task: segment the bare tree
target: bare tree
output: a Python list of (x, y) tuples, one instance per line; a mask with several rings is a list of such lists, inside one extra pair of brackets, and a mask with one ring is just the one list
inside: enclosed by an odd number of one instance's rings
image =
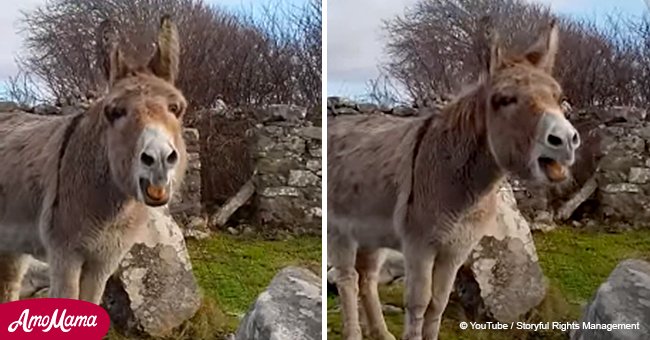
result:
[(618, 17), (611, 17), (605, 25), (597, 25), (591, 21), (556, 16), (545, 5), (521, 0), (421, 0), (404, 14), (385, 22), (384, 27), (388, 35), (387, 52), (390, 60), (383, 65), (383, 72), (397, 81), (399, 86), (404, 88), (412, 100), (425, 101), (457, 91), (461, 86), (475, 79), (481, 69), (479, 40), (480, 18), (489, 15), (500, 33), (504, 45), (516, 51), (526, 46), (537, 30), (554, 18), (558, 20), (561, 31), (561, 50), (558, 56), (558, 66), (555, 72), (571, 102), (580, 106), (591, 105), (638, 104), (641, 98), (639, 93), (649, 91), (640, 87), (648, 72), (642, 70), (640, 55), (639, 37), (628, 33), (635, 27), (644, 28), (638, 22), (626, 21)]
[(95, 55), (95, 29), (103, 19), (110, 18), (117, 22), (121, 41), (126, 47), (126, 55), (138, 59), (147, 58), (153, 50), (152, 41), (154, 23), (165, 13), (173, 13), (183, 39), (179, 85), (193, 107), (208, 107), (220, 98), (233, 105), (260, 104), (274, 102), (299, 103), (320, 101), (321, 93), (313, 85), (320, 82), (320, 64), (316, 67), (313, 60), (312, 39), (316, 30), (320, 31), (320, 19), (313, 10), (295, 8), (288, 13), (269, 11), (262, 20), (245, 13), (233, 14), (208, 5), (201, 0), (54, 0), (46, 3), (33, 11), (24, 13), (22, 22), (26, 48), (19, 58), (22, 69), (43, 83), (57, 100), (64, 101), (92, 91), (102, 91), (105, 85)]

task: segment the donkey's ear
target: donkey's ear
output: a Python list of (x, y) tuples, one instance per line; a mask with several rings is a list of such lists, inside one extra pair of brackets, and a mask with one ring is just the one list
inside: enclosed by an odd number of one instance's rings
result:
[(484, 46), (483, 50), (487, 52), (487, 58), (485, 58), (485, 64), (488, 74), (493, 75), (503, 63), (503, 54), (499, 36), (493, 25), (491, 17), (485, 16), (479, 20), (479, 31), (484, 33), (480, 40), (484, 42), (483, 46)]
[(113, 84), (118, 80), (126, 75), (130, 72), (130, 67), (124, 58), (119, 46), (117, 33), (115, 23), (110, 20), (104, 20), (99, 26), (97, 33), (97, 39), (96, 50), (98, 62), (102, 69), (103, 73), (111, 86)]
[(558, 50), (558, 35), (559, 30), (555, 19), (553, 19), (548, 28), (546, 28), (537, 41), (527, 51), (525, 55), (526, 59), (536, 66), (544, 70), (549, 73), (551, 73), (555, 62), (555, 58)]
[(159, 77), (164, 79), (172, 83), (176, 80), (178, 73), (180, 48), (177, 27), (169, 15), (164, 15), (161, 20), (160, 29), (156, 46), (156, 50), (148, 65), (152, 72)]

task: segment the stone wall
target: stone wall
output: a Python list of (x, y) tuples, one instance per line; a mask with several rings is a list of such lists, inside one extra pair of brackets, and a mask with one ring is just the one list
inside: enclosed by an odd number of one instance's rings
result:
[[(629, 107), (610, 107), (576, 110), (568, 113), (569, 119), (580, 132), (582, 144), (578, 151), (570, 180), (558, 186), (548, 186), (510, 180), (520, 209), (526, 218), (535, 222), (531, 227), (535, 229), (541, 229), (546, 225), (555, 225), (558, 221), (560, 213), (569, 201), (578, 196), (588, 183), (595, 181), (595, 190), (587, 191), (587, 196), (581, 198), (577, 208), (568, 217), (562, 217), (561, 222), (571, 221), (575, 225), (606, 225), (610, 228), (650, 227), (650, 119), (644, 109)], [(402, 106), (392, 107), (383, 107), (372, 104), (358, 103), (339, 97), (329, 97), (328, 102), (328, 116), (358, 114), (387, 114), (404, 117), (417, 116), (423, 111), (416, 108)], [(444, 103), (440, 101), (429, 110), (435, 113), (439, 112)]]
[(307, 232), (311, 231), (320, 233), (321, 227), (322, 164), (321, 139), (321, 128), (313, 126), (310, 122), (303, 120), (294, 121), (273, 121), (257, 124), (256, 129), (257, 136), (253, 153), (256, 163), (256, 174), (254, 178), (256, 189), (256, 214), (261, 224), (291, 229), (295, 232)]
[(198, 129), (193, 128), (184, 128), (183, 135), (185, 140), (187, 152), (188, 162), (187, 170), (181, 187), (170, 204), (170, 210), (174, 218), (185, 224), (193, 216), (201, 215), (203, 212), (201, 197), (201, 170), (200, 147), (200, 141)]

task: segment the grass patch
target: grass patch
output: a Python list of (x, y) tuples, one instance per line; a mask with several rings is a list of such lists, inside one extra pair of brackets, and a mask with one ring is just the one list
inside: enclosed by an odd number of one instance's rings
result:
[(277, 272), (284, 267), (291, 265), (296, 265), (306, 267), (317, 273), (321, 273), (321, 237), (304, 236), (287, 240), (265, 240), (221, 234), (206, 240), (188, 242), (188, 247), (192, 261), (194, 274), (207, 297), (213, 298), (217, 304), (228, 314), (239, 315), (246, 312), (254, 300), (268, 285)]
[[(567, 322), (579, 319), (582, 307), (591, 297), (619, 262), (628, 258), (637, 258), (650, 259), (650, 230), (631, 231), (615, 234), (579, 231), (568, 228), (560, 228), (554, 231), (543, 234), (533, 234), (542, 268), (549, 281), (549, 288), (544, 301), (521, 320), (531, 323), (550, 321)], [(460, 331), (458, 324), (462, 321), (467, 321), (461, 305), (458, 301), (450, 301), (443, 317), (440, 338), (451, 340), (531, 340), (535, 339), (552, 340), (568, 339), (567, 335), (559, 331), (547, 331), (537, 332), (516, 330), (498, 331), (493, 330), (471, 331)], [(341, 323), (337, 297), (328, 295), (328, 339), (341, 339)], [(383, 303), (403, 307), (403, 285), (395, 285), (380, 287), (380, 293)], [(403, 313), (385, 313), (386, 322), (391, 332), (399, 338), (403, 329)]]
[(567, 228), (560, 228), (549, 233), (534, 235), (541, 265), (545, 274), (553, 283), (559, 287), (570, 303), (578, 305), (586, 303), (619, 262), (628, 258), (639, 258), (648, 259), (650, 255), (650, 230), (629, 231), (620, 233), (611, 233), (578, 231)]
[[(280, 269), (290, 265), (295, 265), (305, 267), (319, 274), (321, 273), (321, 238), (313, 236), (302, 236), (284, 240), (266, 240), (254, 237), (236, 236), (228, 234), (216, 234), (209, 239), (198, 241), (191, 240), (187, 242), (195, 276), (204, 296), (201, 307), (194, 317), (183, 324), (171, 335), (159, 340), (204, 340), (223, 339), (225, 335), (235, 331), (240, 319), (259, 295), (267, 286)], [(125, 337), (112, 329), (104, 340), (125, 340), (133, 338)]]

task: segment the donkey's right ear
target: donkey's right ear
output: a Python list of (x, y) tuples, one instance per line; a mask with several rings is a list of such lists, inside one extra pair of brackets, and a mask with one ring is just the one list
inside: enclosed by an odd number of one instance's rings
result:
[(503, 62), (503, 52), (501, 48), (501, 43), (499, 39), (499, 35), (494, 27), (491, 17), (486, 15), (479, 19), (478, 30), (480, 35), (481, 57), (481, 62), (484, 63), (486, 70), (490, 75), (494, 74)]
[(118, 37), (114, 22), (108, 18), (100, 23), (97, 33), (97, 42), (96, 46), (97, 60), (102, 69), (102, 71), (108, 82), (109, 86), (115, 83), (116, 81), (125, 76), (130, 72), (130, 67), (124, 58), (119, 46)]
[(492, 76), (503, 63), (503, 53), (501, 45), (500, 38), (498, 33), (492, 24), (491, 20), (489, 19), (484, 19), (483, 24), (485, 34), (485, 38), (488, 43), (489, 49), (489, 56), (487, 66), (487, 72)]

